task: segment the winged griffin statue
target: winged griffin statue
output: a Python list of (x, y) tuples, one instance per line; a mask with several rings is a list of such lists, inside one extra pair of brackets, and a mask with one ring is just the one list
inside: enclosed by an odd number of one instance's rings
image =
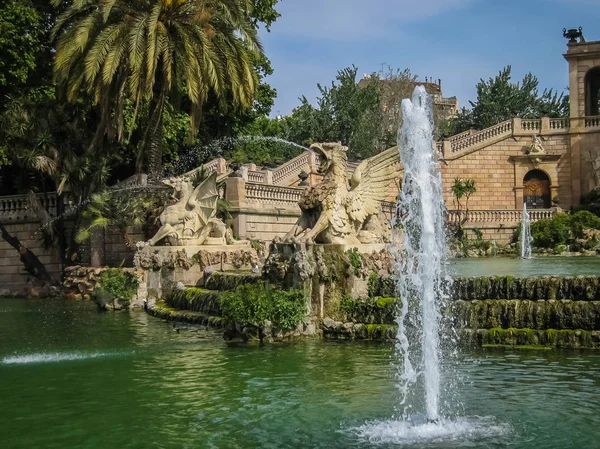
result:
[(214, 244), (226, 244), (227, 233), (225, 224), (216, 217), (217, 202), (219, 197), (216, 181), (218, 175), (213, 172), (195, 187), (190, 179), (185, 177), (170, 178), (162, 182), (174, 189), (172, 196), (177, 202), (165, 208), (159, 218), (162, 226), (148, 243), (153, 246), (165, 239), (169, 242), (170, 246), (200, 245), (209, 243)]
[(387, 230), (378, 219), (382, 201), (389, 196), (391, 184), (398, 176), (400, 158), (397, 147), (392, 148), (360, 163), (349, 180), (347, 174), (347, 148), (339, 143), (318, 143), (311, 146), (312, 150), (318, 153), (320, 160), (319, 173), (323, 175), (322, 181), (314, 187), (307, 189), (299, 203), (302, 214), (295, 226), (285, 237), (283, 241), (310, 242), (329, 244), (342, 244), (381, 243), (386, 240)]

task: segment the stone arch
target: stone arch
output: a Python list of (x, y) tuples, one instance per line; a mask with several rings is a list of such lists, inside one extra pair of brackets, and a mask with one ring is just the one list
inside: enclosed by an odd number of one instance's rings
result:
[(527, 209), (532, 209), (551, 208), (551, 181), (549, 176), (546, 172), (539, 169), (534, 169), (527, 172), (523, 179), (523, 200), (527, 205)]
[(585, 78), (585, 116), (596, 116), (600, 115), (600, 67), (594, 67), (587, 72)]

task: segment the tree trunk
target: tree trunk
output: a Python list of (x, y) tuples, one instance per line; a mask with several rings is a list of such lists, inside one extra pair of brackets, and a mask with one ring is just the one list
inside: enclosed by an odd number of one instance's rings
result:
[(145, 134), (143, 143), (144, 147), (144, 155), (147, 159), (148, 175), (149, 182), (157, 183), (162, 176), (162, 157), (163, 123), (163, 115), (165, 103), (165, 93), (162, 91), (151, 100), (149, 122)]
[(26, 271), (37, 279), (45, 283), (52, 285), (58, 285), (57, 281), (53, 279), (47, 271), (44, 265), (35, 254), (22, 244), (19, 239), (9, 234), (7, 230), (1, 222), (0, 224), (0, 231), (2, 238), (18, 252), (20, 256), (20, 260), (24, 266)]

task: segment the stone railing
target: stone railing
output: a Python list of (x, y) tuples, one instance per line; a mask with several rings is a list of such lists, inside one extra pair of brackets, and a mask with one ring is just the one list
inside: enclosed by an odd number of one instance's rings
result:
[(273, 184), (280, 185), (295, 181), (300, 173), (304, 171), (310, 174), (311, 170), (311, 158), (314, 154), (310, 151), (305, 151), (305, 152), (282, 165), (273, 171)]
[[(444, 158), (449, 160), (457, 158), (469, 153), (493, 144), (508, 137), (524, 137), (536, 135), (541, 135), (564, 134), (568, 132), (571, 126), (571, 121), (579, 119), (559, 118), (552, 118), (544, 117), (540, 119), (526, 119), (516, 118), (502, 122), (498, 124), (480, 131), (474, 131), (470, 130), (454, 136), (450, 137), (443, 141), (442, 146), (444, 154)], [(586, 128), (600, 127), (600, 116), (598, 117), (586, 117), (580, 126), (584, 123)]]
[(477, 131), (473, 129), (469, 129), (469, 130), (463, 132), (449, 137), (449, 138), (445, 139), (452, 142), (459, 140), (460, 140), (477, 132)]
[(569, 119), (567, 118), (553, 118), (549, 119), (549, 128), (552, 130), (564, 130), (569, 128)]
[(585, 117), (585, 128), (595, 128), (600, 127), (600, 116), (595, 116), (591, 117)]
[[(520, 223), (522, 219), (522, 210), (470, 210), (468, 213), (468, 217), (467, 224), (472, 223), (507, 224), (513, 224)], [(534, 222), (543, 219), (550, 218), (556, 213), (556, 209), (533, 209), (529, 211), (531, 221)], [(464, 211), (449, 210), (447, 219), (449, 223), (456, 224), (464, 217)]]
[[(456, 153), (460, 153), (464, 151), (496, 139), (511, 135), (513, 128), (513, 124), (511, 120), (502, 122), (494, 126), (453, 141), (450, 141), (450, 145), (452, 156)], [(446, 159), (449, 155), (445, 155)]]
[(524, 131), (536, 131), (541, 130), (542, 125), (542, 121), (538, 119), (525, 119), (521, 120), (521, 125), (520, 129)]
[[(28, 195), (12, 195), (10, 196), (4, 196), (0, 197), (0, 220), (2, 221), (23, 219), (26, 215), (36, 216), (29, 202)], [(52, 216), (56, 216), (57, 197), (55, 193), (50, 193), (45, 196), (42, 194), (36, 194), (37, 199), (41, 206), (43, 208)]]
[(205, 170), (210, 173), (211, 172), (217, 172), (217, 174), (220, 174), (225, 172), (227, 167), (227, 163), (225, 159), (221, 158), (217, 158), (205, 164), (204, 165)]
[(266, 207), (270, 206), (283, 206), (289, 209), (298, 209), (298, 205), (305, 188), (288, 187), (262, 184), (246, 183), (246, 200), (249, 205), (255, 205), (260, 204)]
[(267, 176), (266, 172), (260, 171), (249, 171), (248, 174), (248, 182), (254, 183), (258, 183), (263, 184), (267, 182)]

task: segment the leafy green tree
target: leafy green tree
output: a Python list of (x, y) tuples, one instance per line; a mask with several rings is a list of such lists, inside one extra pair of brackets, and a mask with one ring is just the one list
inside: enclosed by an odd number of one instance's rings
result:
[(72, 217), (77, 228), (80, 217), (80, 208), (95, 190), (104, 184), (108, 175), (108, 159), (88, 152), (87, 148), (93, 135), (94, 123), (88, 123), (89, 118), (83, 104), (57, 105), (53, 98), (47, 98), (44, 103), (37, 103), (30, 99), (22, 98), (10, 100), (0, 119), (0, 133), (3, 143), (8, 149), (12, 164), (18, 168), (13, 175), (13, 180), (19, 182), (18, 191), (40, 192), (45, 195), (54, 190), (57, 194), (57, 219), (51, 221), (47, 211), (35, 204), (35, 195), (30, 197), (43, 225), (43, 236), (47, 245), (56, 245), (64, 264), (72, 262), (77, 253), (77, 246), (73, 239), (73, 235), (68, 236), (64, 224), (64, 206), (70, 203), (75, 211)]
[(317, 100), (317, 108), (313, 107), (305, 97), (301, 97), (301, 105), (293, 111), (292, 115), (285, 120), (283, 137), (300, 144), (309, 144), (316, 141), (338, 141), (349, 147), (349, 158), (353, 160), (365, 158), (374, 154), (374, 150), (383, 138), (383, 130), (382, 126), (383, 114), (381, 103), (381, 87), (376, 83), (370, 83), (364, 86), (359, 86), (357, 79), (357, 67), (353, 66), (337, 72), (336, 80), (329, 86), (318, 85), (320, 96)]
[(0, 91), (5, 95), (17, 86), (21, 86), (25, 84), (36, 67), (36, 58), (43, 36), (42, 18), (30, 1), (16, 0), (4, 0), (0, 6), (0, 52), (2, 56), (0, 60)]
[[(98, 145), (104, 134), (124, 140), (123, 118), (124, 100), (131, 97), (136, 109), (148, 103), (148, 120), (141, 144), (143, 157), (138, 158), (138, 170), (145, 160), (151, 178), (158, 178), (161, 174), (165, 103), (181, 98), (186, 100), (182, 105), (190, 115), (190, 139), (194, 136), (200, 121), (201, 110), (212, 92), (220, 104), (232, 104), (238, 107), (248, 107), (252, 104), (258, 80), (253, 65), (256, 57), (262, 50), (251, 16), (252, 4), (245, 0), (110, 0), (81, 0), (70, 2), (67, 10), (59, 17), (54, 29), (54, 35), (57, 39), (54, 67), (57, 81), (69, 101), (76, 101), (85, 90), (100, 107), (101, 121), (93, 144)], [(53, 4), (60, 4), (62, 0), (53, 0)]]
[(451, 125), (448, 130), (448, 134), (455, 134), (471, 129), (483, 129), (514, 117), (531, 118), (538, 118), (542, 116), (557, 117), (564, 117), (568, 115), (568, 97), (549, 88), (540, 93), (539, 88), (539, 80), (529, 72), (521, 82), (512, 83), (511, 66), (507, 66), (495, 77), (486, 81), (481, 79), (477, 86), (477, 100), (470, 103), (472, 109), (463, 108), (455, 119), (451, 121)]

